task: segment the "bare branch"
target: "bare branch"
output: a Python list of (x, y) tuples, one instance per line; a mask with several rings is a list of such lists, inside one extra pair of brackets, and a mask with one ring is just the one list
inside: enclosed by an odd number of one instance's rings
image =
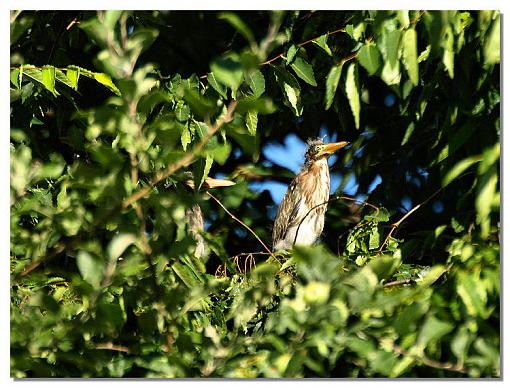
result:
[(387, 283), (382, 286), (385, 288), (390, 288), (396, 286), (408, 284), (414, 283), (412, 279), (402, 279), (400, 280), (392, 281)]
[(392, 227), (390, 231), (383, 242), (378, 250), (379, 254), (381, 252), (384, 247), (387, 243), (394, 232), (402, 223), (405, 219), (406, 219), (413, 213), (421, 207), (425, 205), (427, 203), (441, 191), (444, 187), (442, 187), (437, 190), (430, 196), (424, 201), (416, 206), (408, 212), (396, 222), (392, 224)]
[(393, 345), (393, 350), (396, 354), (417, 359), (418, 362), (433, 368), (446, 370), (466, 374), (468, 371), (459, 364), (444, 363), (431, 359), (424, 355), (419, 356), (412, 354), (396, 345)]
[(118, 351), (122, 352), (129, 353), (129, 348), (125, 346), (117, 345), (116, 345), (111, 342), (108, 342), (104, 343), (99, 343), (95, 345), (95, 349), (106, 350), (111, 350)]

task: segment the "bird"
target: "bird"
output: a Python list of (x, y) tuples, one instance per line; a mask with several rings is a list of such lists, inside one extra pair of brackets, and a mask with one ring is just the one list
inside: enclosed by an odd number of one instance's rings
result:
[[(198, 202), (194, 202), (191, 206), (186, 209), (185, 214), (185, 218), (188, 224), (190, 233), (196, 242), (194, 254), (197, 258), (201, 258), (205, 255), (206, 247), (205, 241), (203, 237), (204, 225), (204, 215)], [(232, 186), (236, 183), (229, 180), (206, 177), (201, 187), (206, 190), (211, 188)], [(192, 172), (187, 172), (186, 174), (188, 178), (185, 182), (187, 186), (194, 190), (195, 187)]]
[(304, 163), (300, 171), (291, 182), (279, 207), (273, 226), (272, 239), (273, 252), (289, 249), (295, 244), (304, 245), (313, 245), (323, 231), (325, 215), (330, 189), (330, 176), (327, 158), (336, 151), (350, 144), (346, 141), (325, 144), (321, 139), (308, 139)]

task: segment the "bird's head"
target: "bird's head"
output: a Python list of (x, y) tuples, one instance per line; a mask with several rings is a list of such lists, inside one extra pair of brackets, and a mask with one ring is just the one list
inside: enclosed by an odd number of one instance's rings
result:
[(324, 158), (326, 158), (333, 153), (349, 144), (349, 142), (345, 141), (333, 143), (325, 143), (320, 139), (309, 139), (307, 142), (307, 148), (305, 154), (305, 161), (315, 161)]

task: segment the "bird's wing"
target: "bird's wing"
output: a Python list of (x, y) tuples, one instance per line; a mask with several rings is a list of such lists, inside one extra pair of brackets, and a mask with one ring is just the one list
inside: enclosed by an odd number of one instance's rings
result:
[(302, 200), (298, 186), (298, 176), (291, 183), (278, 209), (277, 215), (275, 219), (273, 230), (273, 246), (280, 240), (285, 238), (288, 229), (296, 224), (304, 215), (300, 215), (305, 209), (300, 203)]

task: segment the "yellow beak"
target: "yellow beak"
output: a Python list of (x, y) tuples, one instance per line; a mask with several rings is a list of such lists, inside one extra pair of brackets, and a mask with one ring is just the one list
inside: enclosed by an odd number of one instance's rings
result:
[[(208, 188), (225, 187), (235, 185), (235, 182), (228, 180), (222, 179), (218, 179), (207, 177), (204, 181), (202, 185), (202, 187)], [(186, 183), (190, 188), (194, 189), (194, 181), (192, 180), (187, 180)]]
[(342, 148), (349, 144), (349, 142), (345, 141), (341, 141), (343, 142), (332, 143), (326, 144), (322, 146), (321, 147), (321, 151), (316, 155), (319, 156), (325, 156), (329, 155)]

